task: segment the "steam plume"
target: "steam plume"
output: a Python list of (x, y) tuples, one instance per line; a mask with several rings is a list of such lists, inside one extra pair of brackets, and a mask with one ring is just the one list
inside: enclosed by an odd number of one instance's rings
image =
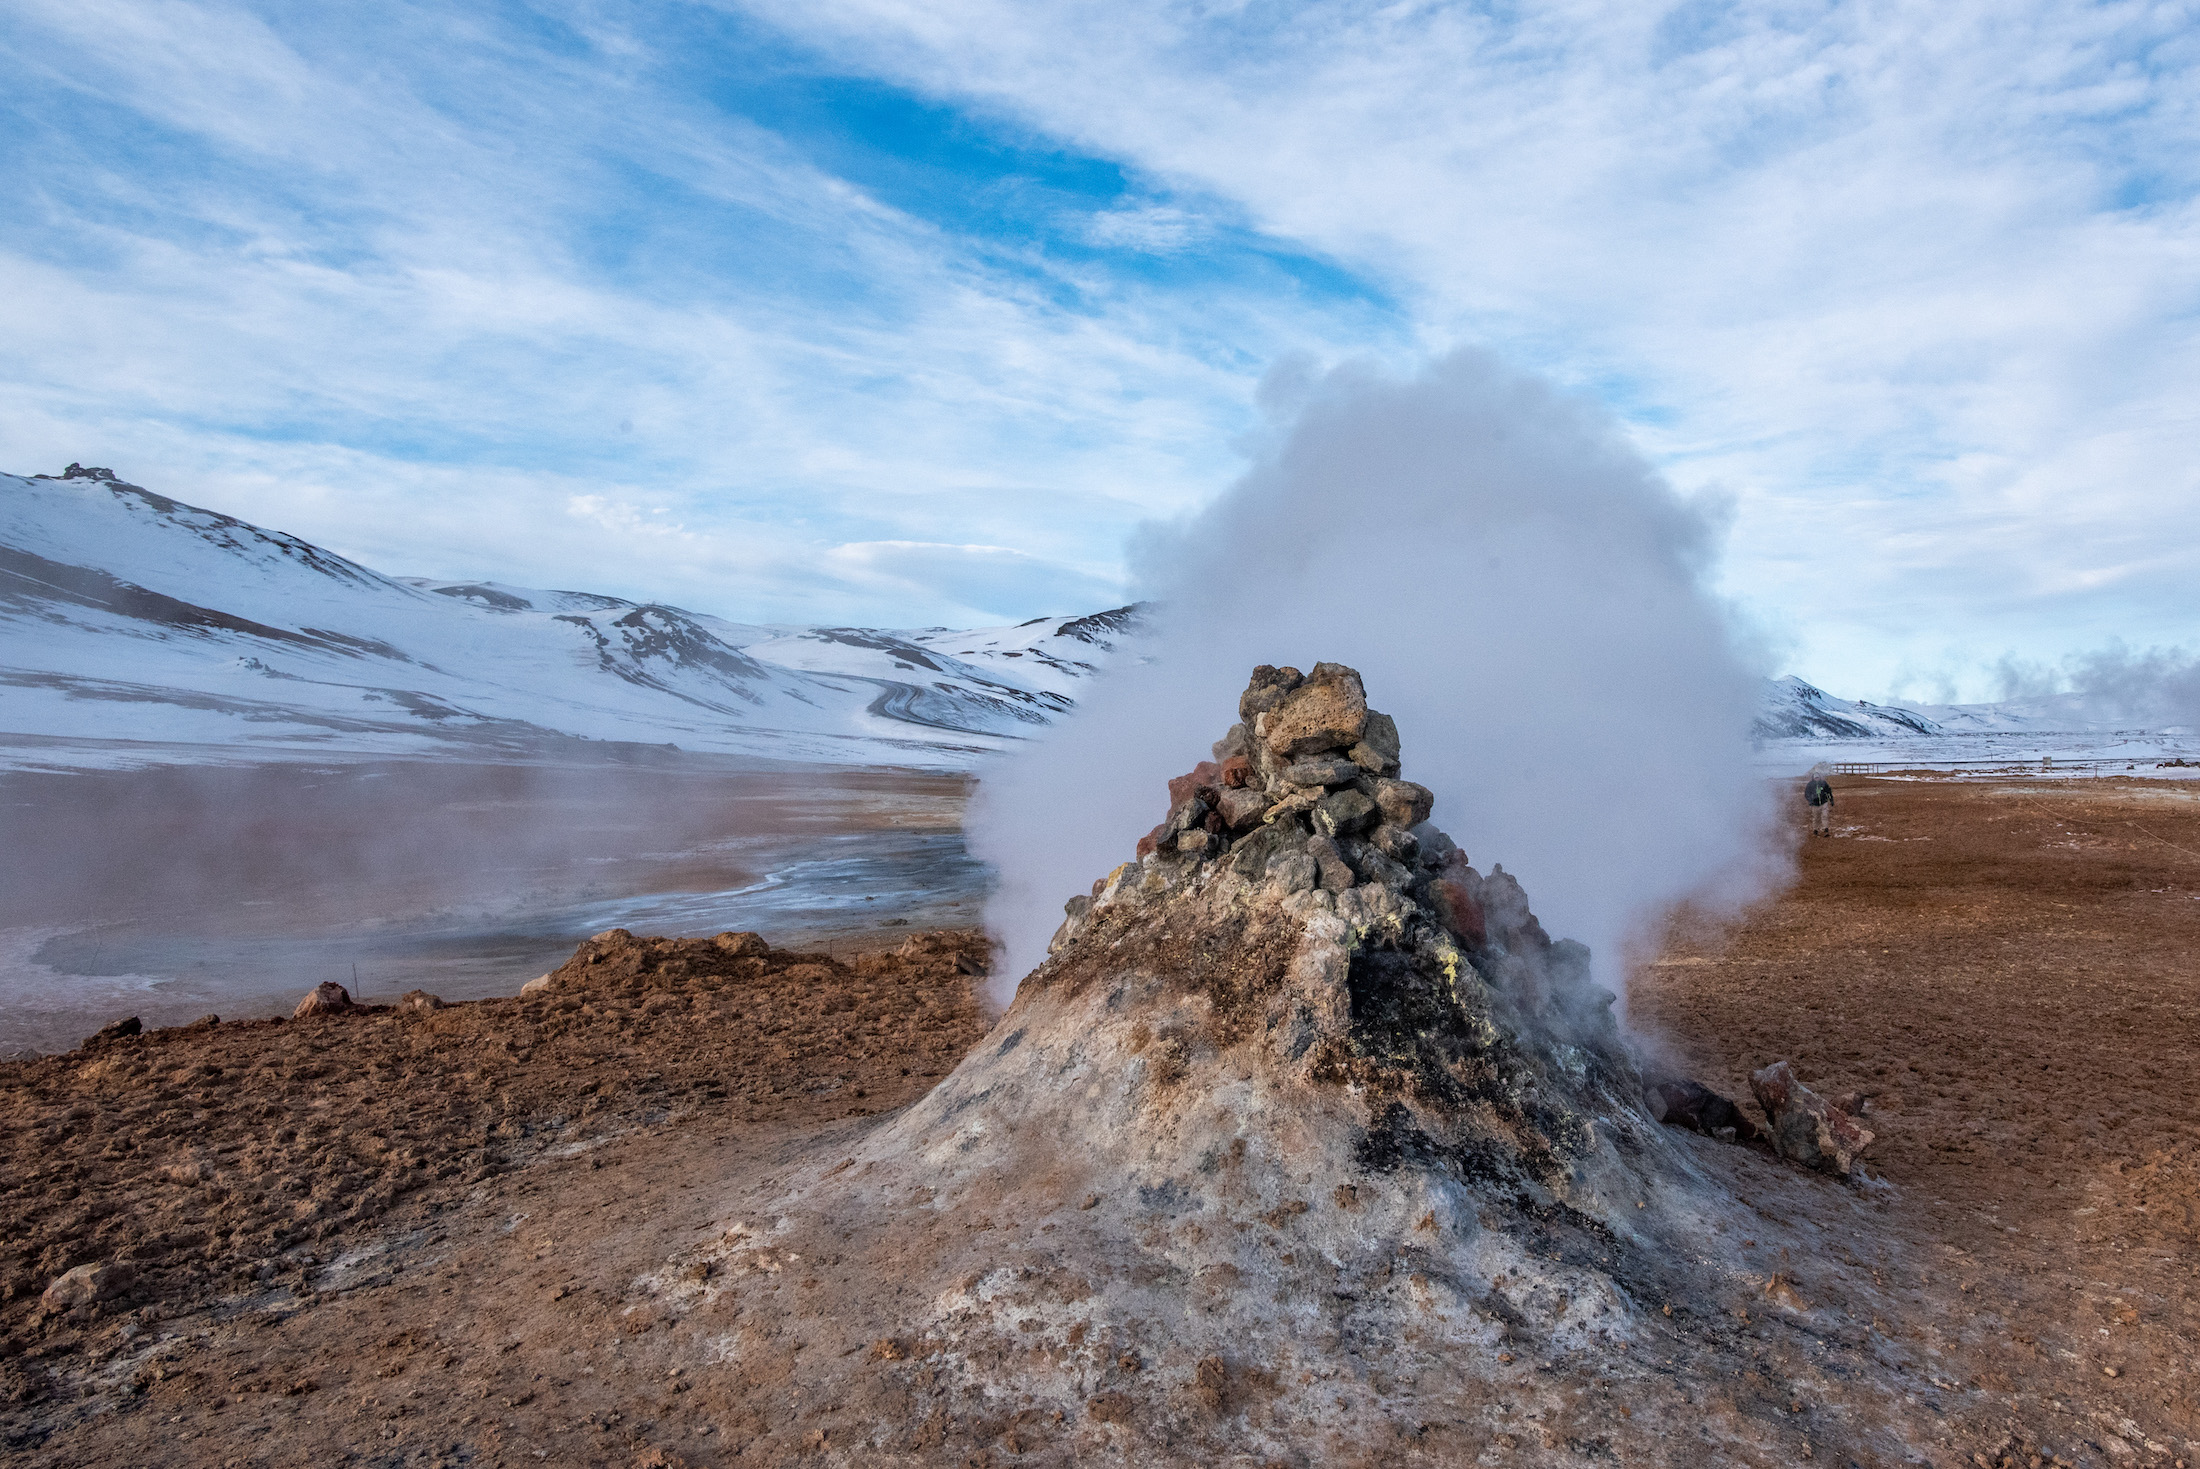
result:
[(998, 1001), (1041, 959), (1065, 899), (1129, 856), (1135, 839), (1166, 812), (1165, 780), (1206, 756), (1254, 665), (1343, 661), (1363, 671), (1372, 703), (1397, 718), (1412, 778), (1437, 792), (1436, 820), (1485, 868), (1499, 860), (1525, 884), (1551, 932), (1580, 938), (1597, 951), (1603, 981), (1619, 989), (1618, 946), (1633, 926), (1683, 896), (1749, 896), (1776, 870), (1767, 790), (1746, 765), (1757, 680), (1706, 581), (1719, 541), (1716, 515), (1675, 495), (1597, 408), (1506, 370), (1481, 352), (1456, 351), (1404, 381), (1362, 364), (1322, 374), (1279, 368), (1263, 390), (1272, 428), (1249, 471), (1210, 507), (1180, 523), (1146, 527), (1132, 548), (1142, 593), (1158, 604), (1146, 660), (1113, 673), (1055, 734), (986, 774), (969, 818), (972, 847), (1001, 874), (987, 920), (1006, 950)]

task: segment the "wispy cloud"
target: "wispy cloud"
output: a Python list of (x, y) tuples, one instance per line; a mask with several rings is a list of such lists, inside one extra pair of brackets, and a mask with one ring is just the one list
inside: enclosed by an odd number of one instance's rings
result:
[[(2141, 644), (2200, 644), (2200, 416), (2200, 31), (2183, 5), (1689, 3), (1635, 12), (1573, 0), (1510, 6), (1197, 6), (1151, 0), (649, 4), (278, 6), (254, 0), (25, 0), (0, 19), (0, 138), (14, 166), (0, 252), (0, 465), (29, 470), (83, 458), (335, 544), (393, 570), (513, 576), (664, 596), (738, 617), (939, 622), (1059, 588), (1117, 588), (1125, 532), (1204, 501), (1237, 472), (1259, 373), (1286, 353), (1406, 359), (1470, 339), (1606, 403), (1681, 488), (1731, 499), (1726, 587), (1814, 679), (1858, 694), (1924, 678), (1985, 695), (1988, 649), (2052, 660), (2119, 635)], [(1012, 556), (888, 575), (837, 547), (1005, 547)], [(568, 513), (589, 497), (641, 517), (618, 528)]]
[(1475, 337), (1606, 399), (1685, 486), (1725, 485), (1738, 499), (1729, 583), (1828, 677), (1871, 687), (1929, 646), (2092, 638), (2106, 623), (2178, 637), (2200, 629), (2189, 587), (2200, 567), (2200, 423), (2186, 405), (2200, 368), (2200, 47), (2190, 7), (2128, 4), (1693, 4), (1628, 10), (1569, 1), (1494, 8), (1353, 3), (1287, 9), (1146, 3), (920, 6), (893, 0), (754, 7), (862, 68), (1012, 115), (1181, 188), (1231, 199), (1260, 230), (1305, 243), (1395, 287), (1425, 342)]
[[(415, 6), (317, 15), (216, 3), (92, 4), (22, 7), (0, 29), (19, 87), (5, 105), (27, 197), (0, 230), (0, 447), (18, 470), (94, 461), (411, 572), (539, 559), (529, 578), (649, 590), (738, 616), (928, 621), (982, 607), (1017, 614), (1048, 583), (1105, 601), (1119, 593), (1121, 536), (1141, 516), (1194, 504), (1226, 474), (1251, 375), (1277, 346), (1354, 334), (1366, 307), (1347, 290), (1314, 304), (1270, 289), (1289, 262), (1271, 246), (1220, 251), (1191, 282), (1115, 274), (1097, 261), (1084, 219), (1128, 196), (1114, 166), (1058, 156), (1023, 133), (918, 114), (931, 139), (889, 128), (867, 155), (846, 155), (853, 110), (917, 104), (873, 86), (858, 96), (772, 34), (680, 9), (636, 13), (616, 32), (578, 11), (520, 22), (501, 12)], [(831, 547), (884, 541), (1015, 547), (995, 591), (872, 578), (858, 589), (816, 577)], [(648, 520), (567, 536), (573, 501), (661, 505), (701, 545), (771, 545), (774, 554), (665, 564)], [(1006, 199), (969, 218), (895, 173), (928, 149)]]

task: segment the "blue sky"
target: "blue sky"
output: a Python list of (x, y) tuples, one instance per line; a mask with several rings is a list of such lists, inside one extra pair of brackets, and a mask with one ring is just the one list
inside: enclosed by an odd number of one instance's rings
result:
[(1678, 6), (1176, 3), (437, 4), (354, 7), (24, 0), (0, 18), (0, 140), (12, 186), (0, 236), (0, 469), (50, 472), (73, 458), (331, 545), (383, 569), (649, 595), (744, 619), (922, 624), (1003, 621), (1114, 601), (1131, 528), (1205, 503), (1241, 469), (1261, 375), (1279, 358), (1415, 360), (1469, 342), (1606, 403), (1679, 489), (1732, 505), (1722, 587), (1787, 667), (1853, 695), (1984, 696), (2005, 656), (2040, 662), (2106, 642), (2200, 645), (2200, 136), (2200, 28), (2191, 4), (1686, 4)]

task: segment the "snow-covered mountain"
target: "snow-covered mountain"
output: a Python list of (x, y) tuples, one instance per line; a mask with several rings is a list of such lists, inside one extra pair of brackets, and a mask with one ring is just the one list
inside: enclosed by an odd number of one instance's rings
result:
[(559, 737), (654, 744), (790, 760), (960, 768), (1055, 719), (1137, 624), (1136, 608), (970, 631), (755, 626), (591, 593), (388, 577), (306, 542), (73, 465), (62, 477), (0, 475), (0, 740), (11, 763), (96, 763), (129, 758), (131, 745), (169, 747), (161, 759), (301, 752), (523, 751)]
[(1839, 699), (1793, 675), (1765, 681), (1761, 694), (1759, 711), (1753, 723), (1753, 734), (1759, 739), (1887, 739), (1941, 734), (1943, 729), (1931, 719), (1910, 709)]

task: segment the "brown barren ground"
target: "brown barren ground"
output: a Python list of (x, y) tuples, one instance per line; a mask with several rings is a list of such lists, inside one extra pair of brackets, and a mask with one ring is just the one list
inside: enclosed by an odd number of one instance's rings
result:
[(1662, 954), (1630, 986), (1633, 1023), (1668, 1038), (1687, 1069), (1755, 1114), (1747, 1071), (1783, 1056), (1819, 1091), (1871, 1093), (1865, 1124), (1879, 1134), (1866, 1162), (1900, 1191), (1885, 1219), (1911, 1245), (1913, 1315), (1889, 1332), (1953, 1388), (1941, 1405), (1958, 1462), (2176, 1464), (2200, 1461), (2193, 1364), (2200, 1359), (2196, 1235), (2200, 1210), (2200, 788), (2137, 780), (2002, 783), (1844, 779), (1837, 782), (1836, 838), (1804, 841), (1796, 888), (1726, 931), (1677, 921)]
[[(0, 1437), (13, 1461), (39, 1465), (538, 1464), (727, 1466), (787, 1455), (747, 1453), (761, 1424), (811, 1416), (809, 1354), (844, 1354), (828, 1304), (763, 1358), (715, 1363), (634, 1288), (794, 1172), (828, 1168), (887, 1112), (926, 1092), (984, 1028), (970, 988), (979, 940), (965, 933), (917, 936), (898, 954), (737, 958), (703, 941), (634, 943), (594, 967), (579, 956), (548, 995), (443, 1009), (172, 1030), (0, 1068)], [(1871, 1165), (1895, 1190), (1861, 1211), (1838, 1184), (1702, 1139), (1692, 1143), (1771, 1208), (1883, 1229), (1858, 1241), (1882, 1316), (1847, 1349), (1835, 1259), (1764, 1260), (1766, 1305), (1687, 1329), (1731, 1335), (1735, 1380), (1694, 1384), (1708, 1414), (1732, 1400), (1794, 1425), (1795, 1461), (1865, 1464), (1843, 1424), (1883, 1409), (1884, 1363), (1915, 1384), (1914, 1433), (1935, 1466), (2194, 1464), (2194, 1228), (2200, 1183), (2190, 1062), (2200, 1035), (2200, 801), (2174, 785), (1843, 782), (1837, 840), (1806, 843), (1795, 890), (1724, 929), (1683, 920), (1632, 988), (1633, 1013), (1693, 1073), (1746, 1103), (1748, 1068), (1785, 1056), (1819, 1089), (1873, 1092)], [(1005, 1464), (1068, 1426), (1020, 1421), (1007, 1379), (999, 1422), (948, 1424), (942, 1462)], [(120, 1256), (137, 1281), (98, 1307), (56, 1316), (37, 1297), (61, 1268)], [(1552, 1423), (1542, 1433), (1447, 1439), (1461, 1462), (1563, 1464), (1585, 1453)], [(785, 1258), (783, 1292), (893, 1296), (897, 1281), (842, 1282), (835, 1237)], [(1587, 1410), (1610, 1385), (1585, 1361), (1542, 1367)], [(1374, 1440), (1336, 1463), (1397, 1463), (1406, 1446)], [(1706, 1249), (1743, 1261), (1764, 1248), (1722, 1237)]]

